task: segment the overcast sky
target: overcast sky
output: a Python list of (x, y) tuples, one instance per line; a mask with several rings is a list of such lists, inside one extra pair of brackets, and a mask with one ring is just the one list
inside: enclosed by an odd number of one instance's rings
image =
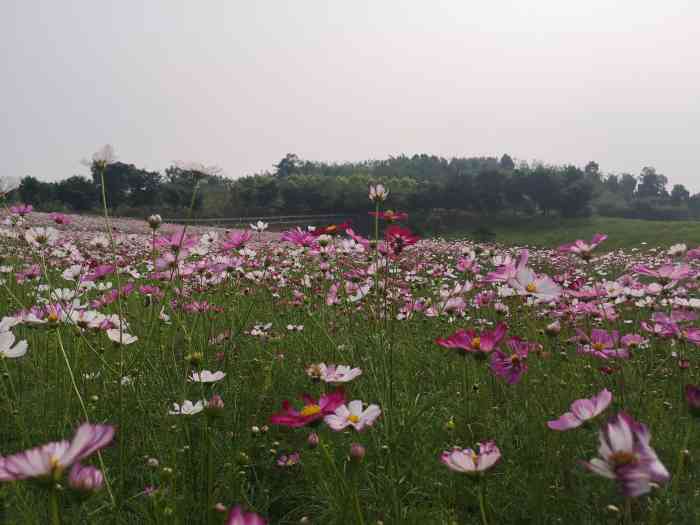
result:
[(55, 180), (86, 171), (78, 162), (106, 143), (111, 143), (122, 161), (161, 171), (174, 159), (219, 165), (231, 178), (269, 168), (288, 151), (310, 160), (342, 161), (428, 153), (444, 156), (499, 156), (505, 152), (518, 159), (581, 165), (596, 159), (604, 172), (637, 172), (651, 164), (675, 182), (700, 192), (700, 2), (693, 0), (588, 0), (584, 2), (557, 0), (418, 0), (117, 0), (0, 0), (0, 146), (4, 173)]

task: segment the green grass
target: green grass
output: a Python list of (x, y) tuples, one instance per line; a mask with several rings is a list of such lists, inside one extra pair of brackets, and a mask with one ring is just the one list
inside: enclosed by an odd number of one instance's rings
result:
[(687, 243), (690, 249), (700, 244), (700, 221), (654, 221), (597, 217), (578, 219), (564, 219), (557, 217), (538, 217), (532, 218), (524, 217), (516, 219), (497, 219), (491, 222), (487, 220), (482, 223), (494, 233), (496, 242), (545, 247), (554, 247), (576, 239), (589, 240), (596, 232), (607, 233), (609, 238), (601, 247), (603, 251), (625, 248), (639, 247), (643, 241), (650, 246), (667, 247), (676, 243)]
[[(361, 524), (470, 524), (479, 522), (478, 485), (467, 476), (451, 472), (439, 462), (440, 453), (456, 445), (469, 448), (479, 441), (494, 439), (504, 455), (496, 467), (484, 475), (489, 524), (583, 524), (620, 523), (620, 517), (605, 510), (608, 505), (625, 506), (613, 483), (585, 471), (578, 463), (596, 456), (598, 422), (566, 433), (552, 432), (545, 423), (567, 411), (572, 401), (610, 388), (615, 399), (606, 416), (625, 409), (651, 428), (652, 445), (677, 481), (633, 502), (631, 523), (696, 525), (700, 519), (700, 462), (693, 460), (678, 470), (679, 453), (687, 447), (695, 459), (700, 454), (698, 421), (689, 416), (681, 392), (684, 383), (700, 381), (697, 348), (658, 338), (629, 361), (613, 363), (615, 374), (600, 373), (601, 362), (578, 356), (569, 340), (576, 325), (585, 330), (600, 324), (591, 317), (568, 323), (559, 337), (545, 336), (542, 329), (550, 318), (518, 298), (505, 299), (511, 312), (504, 317), (491, 306), (467, 309), (466, 318), (427, 317), (417, 312), (409, 321), (394, 320), (401, 301), (387, 304), (388, 318), (378, 320), (377, 297), (371, 293), (363, 302), (328, 306), (323, 301), (329, 284), (320, 270), (318, 256), (270, 252), (268, 263), (286, 272), (287, 287), (271, 279), (260, 285), (237, 276), (199, 291), (197, 278), (187, 281), (188, 300), (206, 300), (222, 309), (220, 313), (190, 314), (170, 306), (180, 282), (155, 282), (140, 276), (135, 284), (159, 284), (167, 294), (163, 302), (149, 302), (137, 292), (100, 310), (109, 315), (123, 312), (138, 343), (119, 348), (99, 332), (59, 323), (14, 328), (17, 338), (28, 340), (30, 351), (23, 359), (3, 360), (0, 455), (70, 436), (77, 422), (86, 420), (81, 398), (90, 420), (117, 425), (116, 442), (102, 453), (115, 504), (104, 490), (81, 504), (70, 497), (62, 481), (61, 513), (65, 523), (138, 524), (221, 523), (224, 517), (210, 511), (212, 503), (240, 504), (268, 518), (272, 524)], [(308, 447), (309, 428), (265, 427), (284, 400), (297, 400), (304, 391), (316, 396), (331, 389), (306, 377), (305, 366), (323, 361), (360, 366), (364, 374), (346, 386), (347, 398), (379, 404), (384, 412), (374, 427), (364, 432), (335, 432), (320, 424), (321, 447)], [(529, 369), (520, 383), (510, 386), (490, 373), (487, 362), (436, 346), (434, 341), (461, 328), (481, 329), (481, 321), (507, 321), (510, 333), (543, 346), (528, 358)], [(527, 228), (497, 238), (523, 244), (555, 244), (605, 230), (614, 244), (624, 235), (651, 243), (700, 239), (679, 233), (680, 223), (668, 223), (679, 237), (663, 238), (661, 227), (649, 234), (652, 222), (593, 220), (563, 223), (546, 238)], [(0, 523), (47, 524), (45, 484), (20, 482), (0, 484)], [(429, 249), (391, 264), (393, 268), (414, 269), (423, 281), (402, 283), (415, 296), (439, 300), (440, 285), (464, 281), (438, 277), (432, 265), (454, 268), (457, 251)], [(53, 256), (39, 282), (16, 283), (13, 273), (1, 275), (7, 282), (0, 290), (0, 316), (37, 303), (39, 283), (57, 287), (72, 286), (56, 271), (69, 263)], [(172, 402), (209, 398), (216, 391), (226, 403), (220, 417), (167, 415)], [(605, 328), (634, 333), (651, 312), (628, 304), (619, 306), (620, 320), (599, 323)], [(226, 380), (208, 387), (186, 382), (196, 354), (199, 368), (226, 372)], [(330, 267), (336, 279), (368, 263), (367, 257), (336, 257)], [(44, 265), (39, 253), (9, 242), (4, 253), (15, 254), (23, 248), (24, 261), (8, 255), (4, 262), (20, 269), (33, 260)], [(143, 274), (150, 254), (123, 248), (121, 252)], [(276, 466), (278, 455), (300, 450), (301, 464), (288, 469)], [(348, 458), (352, 442), (363, 443), (368, 453), (361, 464)], [(273, 323), (268, 339), (247, 334), (255, 323)], [(692, 361), (690, 369), (680, 369), (670, 351), (680, 351)], [(111, 261), (110, 252), (85, 247), (90, 256)], [(209, 340), (229, 329), (232, 337), (216, 345)], [(157, 319), (161, 307), (173, 317), (170, 325)], [(397, 269), (387, 287), (396, 292), (400, 277)], [(304, 324), (303, 332), (288, 332), (287, 324)], [(87, 301), (101, 295), (93, 290), (81, 299)], [(157, 489), (150, 497), (143, 493), (148, 485)], [(305, 293), (302, 301), (292, 293), (295, 289)], [(303, 285), (307, 274), (312, 287)]]

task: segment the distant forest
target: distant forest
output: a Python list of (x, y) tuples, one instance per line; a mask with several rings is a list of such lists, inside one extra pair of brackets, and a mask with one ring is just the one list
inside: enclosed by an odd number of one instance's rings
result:
[[(424, 216), (435, 213), (487, 217), (505, 214), (581, 217), (593, 214), (616, 217), (674, 220), (700, 218), (700, 194), (691, 195), (681, 183), (669, 187), (668, 179), (652, 167), (644, 167), (639, 174), (604, 174), (595, 161), (583, 167), (520, 162), (516, 164), (510, 156), (448, 159), (429, 155), (400, 156), (382, 160), (335, 164), (303, 160), (293, 154), (287, 154), (268, 172), (233, 179), (171, 165), (164, 173), (143, 170), (131, 164), (116, 162), (106, 167), (105, 181), (108, 204), (115, 214), (125, 216), (145, 216), (155, 212), (171, 218), (187, 216), (194, 194), (194, 209), (197, 216), (213, 218), (313, 213), (362, 214), (368, 209), (367, 188), (372, 183), (383, 183), (391, 190), (390, 208)], [(33, 204), (37, 210), (91, 212), (101, 208), (101, 178), (93, 165), (90, 177), (76, 175), (57, 182), (43, 182), (32, 176), (25, 177), (11, 198)]]

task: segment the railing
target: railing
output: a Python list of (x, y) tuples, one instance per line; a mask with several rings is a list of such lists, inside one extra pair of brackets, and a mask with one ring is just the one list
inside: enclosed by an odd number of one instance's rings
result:
[(177, 224), (227, 225), (234, 226), (253, 224), (259, 221), (267, 222), (270, 226), (275, 225), (303, 225), (342, 222), (352, 216), (345, 214), (310, 214), (308, 215), (263, 216), (236, 217), (230, 218), (164, 218), (162, 222)]

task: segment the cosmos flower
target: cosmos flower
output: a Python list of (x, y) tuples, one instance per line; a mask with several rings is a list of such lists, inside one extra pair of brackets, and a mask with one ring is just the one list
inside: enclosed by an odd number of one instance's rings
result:
[(0, 357), (13, 359), (24, 356), (27, 352), (28, 348), (28, 344), (26, 340), (23, 340), (15, 344), (15, 337), (13, 333), (9, 331), (0, 331)]
[(527, 370), (527, 365), (526, 360), (533, 345), (522, 340), (516, 337), (511, 337), (506, 343), (512, 353), (507, 354), (496, 348), (491, 354), (490, 363), (490, 367), (493, 373), (503, 379), (509, 384), (515, 384), (519, 382), (523, 375)]
[(249, 225), (252, 230), (261, 233), (268, 229), (269, 225), (269, 224), (260, 220), (255, 223), (256, 224), (251, 224)]
[(226, 375), (226, 373), (219, 371), (213, 373), (208, 370), (204, 370), (200, 373), (196, 372), (192, 372), (189, 378), (189, 382), (210, 383), (222, 380)]
[(17, 215), (21, 217), (24, 217), (33, 211), (33, 205), (21, 203), (10, 207), (9, 209), (12, 214)]
[(392, 225), (385, 231), (385, 240), (395, 255), (399, 254), (407, 247), (415, 244), (420, 239), (409, 230), (409, 229), (394, 225)]
[(253, 512), (244, 512), (241, 507), (242, 506), (236, 505), (229, 513), (226, 519), (225, 525), (267, 525), (267, 521), (257, 514)]
[(305, 426), (317, 422), (327, 415), (331, 414), (345, 401), (344, 390), (338, 389), (333, 392), (321, 396), (317, 401), (307, 394), (301, 395), (305, 406), (300, 410), (295, 410), (287, 400), (283, 401), (282, 410), (270, 418), (271, 423), (294, 428)]
[(540, 301), (550, 302), (559, 298), (562, 292), (561, 287), (552, 280), (549, 276), (536, 274), (533, 270), (526, 266), (522, 266), (516, 270), (515, 276), (507, 280), (508, 285), (520, 295), (526, 295), (531, 296)]
[(0, 481), (14, 481), (32, 478), (59, 480), (62, 476), (64, 471), (76, 463), (88, 457), (98, 450), (105, 447), (112, 441), (115, 432), (114, 427), (107, 425), (84, 423), (76, 431), (71, 441), (66, 440), (53, 442), (5, 457), (0, 466)]
[(243, 247), (252, 237), (252, 232), (246, 230), (244, 231), (238, 231), (230, 232), (224, 241), (222, 245), (222, 249), (225, 250), (239, 249)]
[(504, 323), (498, 323), (494, 330), (489, 331), (485, 330), (480, 333), (473, 330), (459, 330), (447, 338), (438, 338), (436, 341), (437, 344), (446, 348), (454, 348), (463, 350), (468, 353), (485, 354), (493, 351), (505, 336), (507, 331), (507, 325)]
[(331, 428), (336, 431), (344, 430), (350, 425), (358, 431), (362, 431), (365, 427), (373, 425), (375, 421), (381, 414), (381, 410), (378, 405), (372, 404), (363, 410), (363, 402), (360, 400), (354, 400), (345, 405), (338, 406), (333, 414), (328, 415), (324, 418), (324, 422)]
[(376, 217), (380, 219), (384, 220), (389, 223), (402, 221), (406, 221), (408, 218), (408, 214), (404, 212), (398, 212), (391, 210), (377, 212), (375, 211), (368, 212), (369, 215)]
[(92, 466), (84, 466), (79, 463), (74, 463), (69, 473), (68, 480), (68, 485), (74, 490), (84, 493), (94, 493), (100, 491), (104, 483), (104, 477), (102, 472), (98, 469)]
[(295, 229), (284, 232), (281, 236), (281, 240), (300, 246), (304, 247), (308, 247), (313, 246), (316, 242), (316, 238), (311, 232), (302, 230), (302, 229), (298, 227)]
[(386, 200), (390, 192), (381, 184), (377, 184), (375, 185), (371, 185), (369, 189), (369, 200), (373, 202), (382, 202)]
[(195, 415), (201, 412), (205, 409), (206, 405), (206, 401), (202, 400), (198, 401), (193, 404), (191, 400), (186, 400), (180, 405), (177, 403), (173, 403), (173, 409), (169, 411), (169, 415), (186, 415), (190, 416)]
[(297, 465), (300, 461), (300, 452), (293, 452), (293, 453), (282, 455), (277, 459), (276, 464), (281, 467), (291, 467)]
[(598, 451), (600, 456), (582, 464), (590, 471), (617, 482), (623, 494), (628, 497), (636, 497), (650, 492), (652, 483), (660, 484), (666, 482), (670, 479), (670, 475), (650, 445), (650, 434), (646, 426), (636, 421), (626, 413), (622, 412), (612, 418), (599, 432), (600, 445)]
[(339, 365), (320, 363), (309, 366), (306, 371), (309, 376), (314, 379), (319, 379), (327, 383), (345, 383), (353, 380), (362, 374), (362, 370), (359, 368), (352, 368), (347, 365)]
[(590, 337), (578, 329), (575, 339), (582, 343), (578, 347), (578, 353), (591, 355), (604, 360), (614, 358), (629, 359), (629, 351), (625, 348), (619, 348), (619, 333), (614, 330), (609, 332), (602, 329), (592, 329)]
[(52, 213), (50, 216), (51, 220), (53, 220), (55, 224), (60, 225), (68, 225), (72, 223), (72, 219), (68, 216), (62, 213)]
[(115, 343), (123, 345), (129, 345), (137, 341), (138, 341), (138, 337), (127, 333), (117, 328), (115, 328), (106, 330), (107, 337)]
[(471, 475), (478, 475), (491, 468), (498, 462), (501, 457), (501, 453), (494, 441), (488, 441), (486, 442), (478, 443), (478, 453), (470, 448), (461, 450), (457, 448), (442, 453), (441, 460), (448, 468), (454, 471)]
[(580, 426), (602, 413), (610, 404), (612, 400), (612, 393), (606, 389), (604, 389), (591, 399), (578, 399), (571, 404), (570, 411), (565, 413), (556, 420), (549, 421), (547, 425), (551, 430), (564, 431), (569, 430)]
[(590, 242), (588, 243), (582, 240), (577, 240), (571, 243), (565, 244), (559, 247), (557, 251), (564, 253), (571, 253), (577, 255), (583, 259), (589, 259), (591, 256), (591, 252), (604, 241), (608, 238), (606, 234), (596, 233)]

